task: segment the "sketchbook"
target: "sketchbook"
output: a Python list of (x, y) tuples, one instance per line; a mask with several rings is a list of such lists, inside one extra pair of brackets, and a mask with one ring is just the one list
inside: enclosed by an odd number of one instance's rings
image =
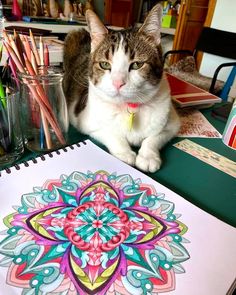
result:
[(166, 73), (167, 78), (170, 86), (171, 92), (171, 96), (173, 101), (176, 105), (177, 106), (181, 108), (185, 107), (196, 106), (210, 105), (221, 102), (221, 98), (218, 97), (196, 86), (177, 77), (168, 73)]
[(1, 204), (0, 209), (0, 277), (1, 294), (8, 295), (48, 295), (74, 295), (97, 294), (118, 295), (139, 294), (210, 295), (232, 294), (236, 275), (236, 229), (196, 207), (175, 193), (139, 171), (127, 165), (101, 149), (90, 141), (85, 141), (31, 160), (1, 172), (0, 183)]

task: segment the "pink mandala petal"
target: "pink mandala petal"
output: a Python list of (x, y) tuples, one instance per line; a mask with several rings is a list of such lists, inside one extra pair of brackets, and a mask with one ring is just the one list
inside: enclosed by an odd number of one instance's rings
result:
[(12, 263), (9, 268), (8, 270), (7, 277), (7, 283), (13, 286), (18, 287), (24, 288), (28, 288), (30, 287), (29, 283), (30, 275), (21, 275), (22, 267), (19, 267), (19, 266)]
[(159, 293), (163, 293), (168, 292), (175, 290), (176, 284), (175, 278), (175, 274), (173, 270), (169, 270), (171, 271), (166, 272), (166, 275), (165, 284), (158, 284), (154, 285), (153, 292)]

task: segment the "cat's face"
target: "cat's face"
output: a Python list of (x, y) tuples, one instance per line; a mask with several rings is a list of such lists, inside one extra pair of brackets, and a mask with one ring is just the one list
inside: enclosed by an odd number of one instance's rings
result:
[(91, 46), (92, 48), (89, 72), (90, 84), (94, 92), (104, 99), (116, 103), (124, 102), (141, 103), (147, 102), (157, 92), (159, 83), (162, 76), (163, 68), (160, 43), (160, 32), (158, 28), (160, 25), (160, 9), (158, 7), (150, 13), (141, 29), (137, 30), (132, 29), (119, 31), (113, 31), (109, 32), (93, 14), (87, 16), (92, 42)]
[(93, 88), (98, 92), (103, 93), (104, 99), (113, 101), (114, 102), (134, 102), (143, 103), (147, 101), (151, 95), (153, 91), (156, 91), (162, 75), (163, 69), (161, 58), (161, 51), (160, 46), (157, 46), (150, 37), (144, 34), (130, 30), (126, 31), (108, 33), (99, 46), (92, 55), (90, 66), (90, 80)]

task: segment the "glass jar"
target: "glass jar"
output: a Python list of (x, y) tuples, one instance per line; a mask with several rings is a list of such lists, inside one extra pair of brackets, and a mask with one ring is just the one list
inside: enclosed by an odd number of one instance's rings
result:
[[(1, 95), (0, 104), (0, 168), (4, 167), (9, 164), (11, 164), (22, 156), (24, 149), (19, 117), (19, 92), (17, 92), (13, 89), (7, 86), (7, 91), (5, 85), (2, 89), (2, 94), (6, 95)], [(9, 91), (8, 95), (6, 93)]]
[(38, 75), (21, 74), (23, 73), (18, 74), (20, 82), (21, 110), (21, 123), (24, 143), (27, 148), (32, 151), (49, 151), (57, 149), (67, 145), (67, 136), (69, 124), (67, 106), (62, 86), (63, 75), (62, 70), (55, 67), (39, 68)]

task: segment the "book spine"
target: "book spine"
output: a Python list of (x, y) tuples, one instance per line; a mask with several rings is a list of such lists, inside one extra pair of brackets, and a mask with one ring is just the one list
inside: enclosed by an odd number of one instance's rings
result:
[(46, 158), (51, 158), (55, 156), (60, 156), (63, 152), (67, 152), (69, 149), (74, 150), (75, 148), (79, 148), (82, 146), (80, 145), (85, 145), (87, 144), (86, 141), (83, 141), (76, 143), (60, 149), (35, 157), (31, 158), (27, 161), (23, 161), (23, 162), (19, 164), (15, 164), (10, 167), (5, 168), (1, 171), (0, 172), (0, 177), (2, 177), (4, 173), (2, 172), (9, 174), (11, 173), (13, 169), (20, 170), (23, 168), (28, 167), (33, 164), (37, 164), (40, 161), (45, 161), (48, 159)]

